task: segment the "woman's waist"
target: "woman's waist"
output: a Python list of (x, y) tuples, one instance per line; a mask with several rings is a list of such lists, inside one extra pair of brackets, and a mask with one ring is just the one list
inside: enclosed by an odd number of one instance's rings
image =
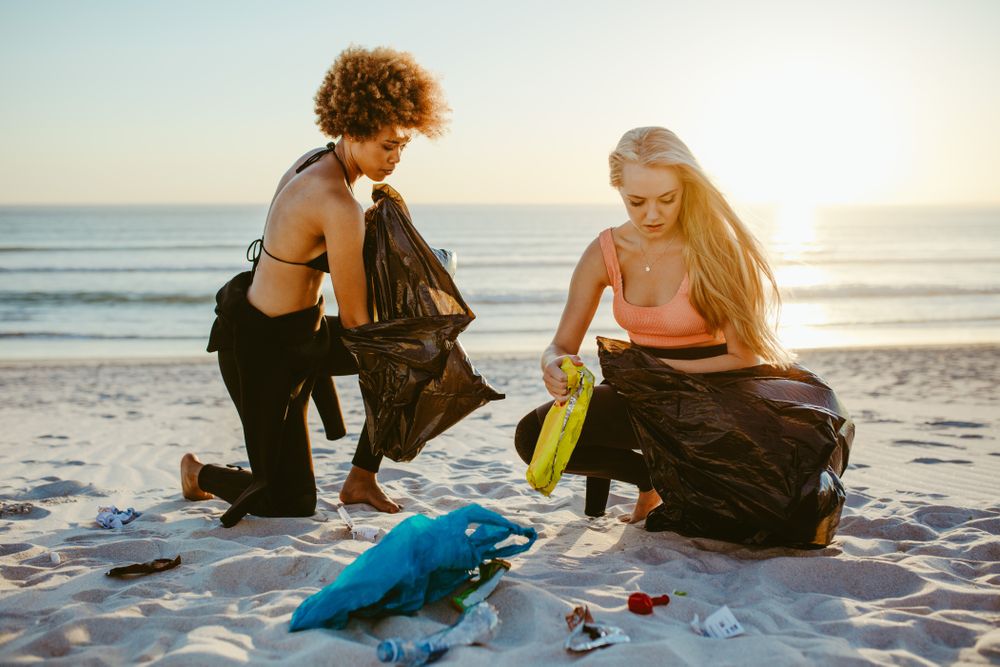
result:
[(660, 347), (640, 344), (633, 339), (631, 343), (653, 356), (661, 359), (684, 360), (695, 360), (711, 358), (727, 354), (728, 348), (725, 342), (702, 345), (695, 345), (683, 347)]
[(263, 271), (258, 269), (246, 291), (246, 302), (261, 314), (269, 318), (277, 318), (295, 315), (321, 305), (322, 273), (318, 279), (298, 279), (291, 277), (287, 279), (275, 279)]

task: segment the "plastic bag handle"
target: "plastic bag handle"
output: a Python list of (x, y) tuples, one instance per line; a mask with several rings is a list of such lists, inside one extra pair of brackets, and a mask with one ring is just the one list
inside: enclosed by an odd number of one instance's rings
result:
[(466, 517), (466, 525), (476, 524), (493, 526), (504, 529), (517, 536), (528, 538), (526, 543), (508, 545), (499, 549), (495, 548), (488, 549), (484, 554), (487, 559), (502, 558), (518, 554), (530, 548), (537, 538), (537, 531), (532, 527), (522, 527), (478, 505), (470, 505)]

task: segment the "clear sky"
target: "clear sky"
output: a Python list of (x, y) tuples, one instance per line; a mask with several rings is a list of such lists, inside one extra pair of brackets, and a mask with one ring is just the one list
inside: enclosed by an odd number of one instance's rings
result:
[(391, 183), (413, 203), (615, 203), (615, 194), (607, 184), (606, 155), (625, 129), (653, 123), (675, 129), (735, 203), (1000, 204), (1000, 1), (982, 0), (600, 2), (523, 0), (420, 2), (385, 0), (378, 2), (203, 0), (101, 1), (5, 0), (0, 6), (0, 203), (212, 203), (267, 202), (280, 175), (300, 153), (326, 142), (314, 125), (311, 98), (334, 57), (350, 43), (406, 49), (440, 78), (454, 113), (450, 132), (438, 141), (414, 140)]

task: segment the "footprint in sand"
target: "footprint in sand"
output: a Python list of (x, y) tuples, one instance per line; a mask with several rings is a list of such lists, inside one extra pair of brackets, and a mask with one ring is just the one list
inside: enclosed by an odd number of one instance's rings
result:
[(900, 439), (898, 440), (894, 440), (892, 444), (896, 446), (907, 446), (930, 447), (952, 448), (964, 450), (966, 448), (957, 445), (932, 441), (927, 441), (907, 439)]
[(952, 420), (935, 420), (931, 421), (925, 422), (928, 426), (935, 427), (960, 428), (983, 428), (988, 425), (984, 423)]
[(945, 460), (927, 457), (928, 458), (917, 458), (910, 461), (911, 463), (934, 464), (944, 463), (961, 464), (972, 464), (973, 462), (969, 460), (953, 459), (955, 460)]

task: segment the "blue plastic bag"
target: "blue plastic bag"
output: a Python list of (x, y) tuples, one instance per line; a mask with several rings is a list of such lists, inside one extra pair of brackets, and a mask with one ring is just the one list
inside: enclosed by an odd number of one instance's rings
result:
[[(400, 523), (377, 544), (359, 556), (343, 570), (336, 580), (302, 602), (293, 614), (290, 627), (291, 631), (322, 627), (341, 628), (346, 626), (349, 616), (372, 617), (411, 613), (449, 594), (470, 577), (471, 571), (487, 560), (508, 557), (524, 552), (532, 546), (537, 536), (535, 528), (519, 526), (475, 503), (434, 519), (417, 514)], [(495, 546), (512, 535), (525, 537), (528, 541), (499, 548)], [(471, 534), (466, 531), (472, 524), (479, 524)]]

